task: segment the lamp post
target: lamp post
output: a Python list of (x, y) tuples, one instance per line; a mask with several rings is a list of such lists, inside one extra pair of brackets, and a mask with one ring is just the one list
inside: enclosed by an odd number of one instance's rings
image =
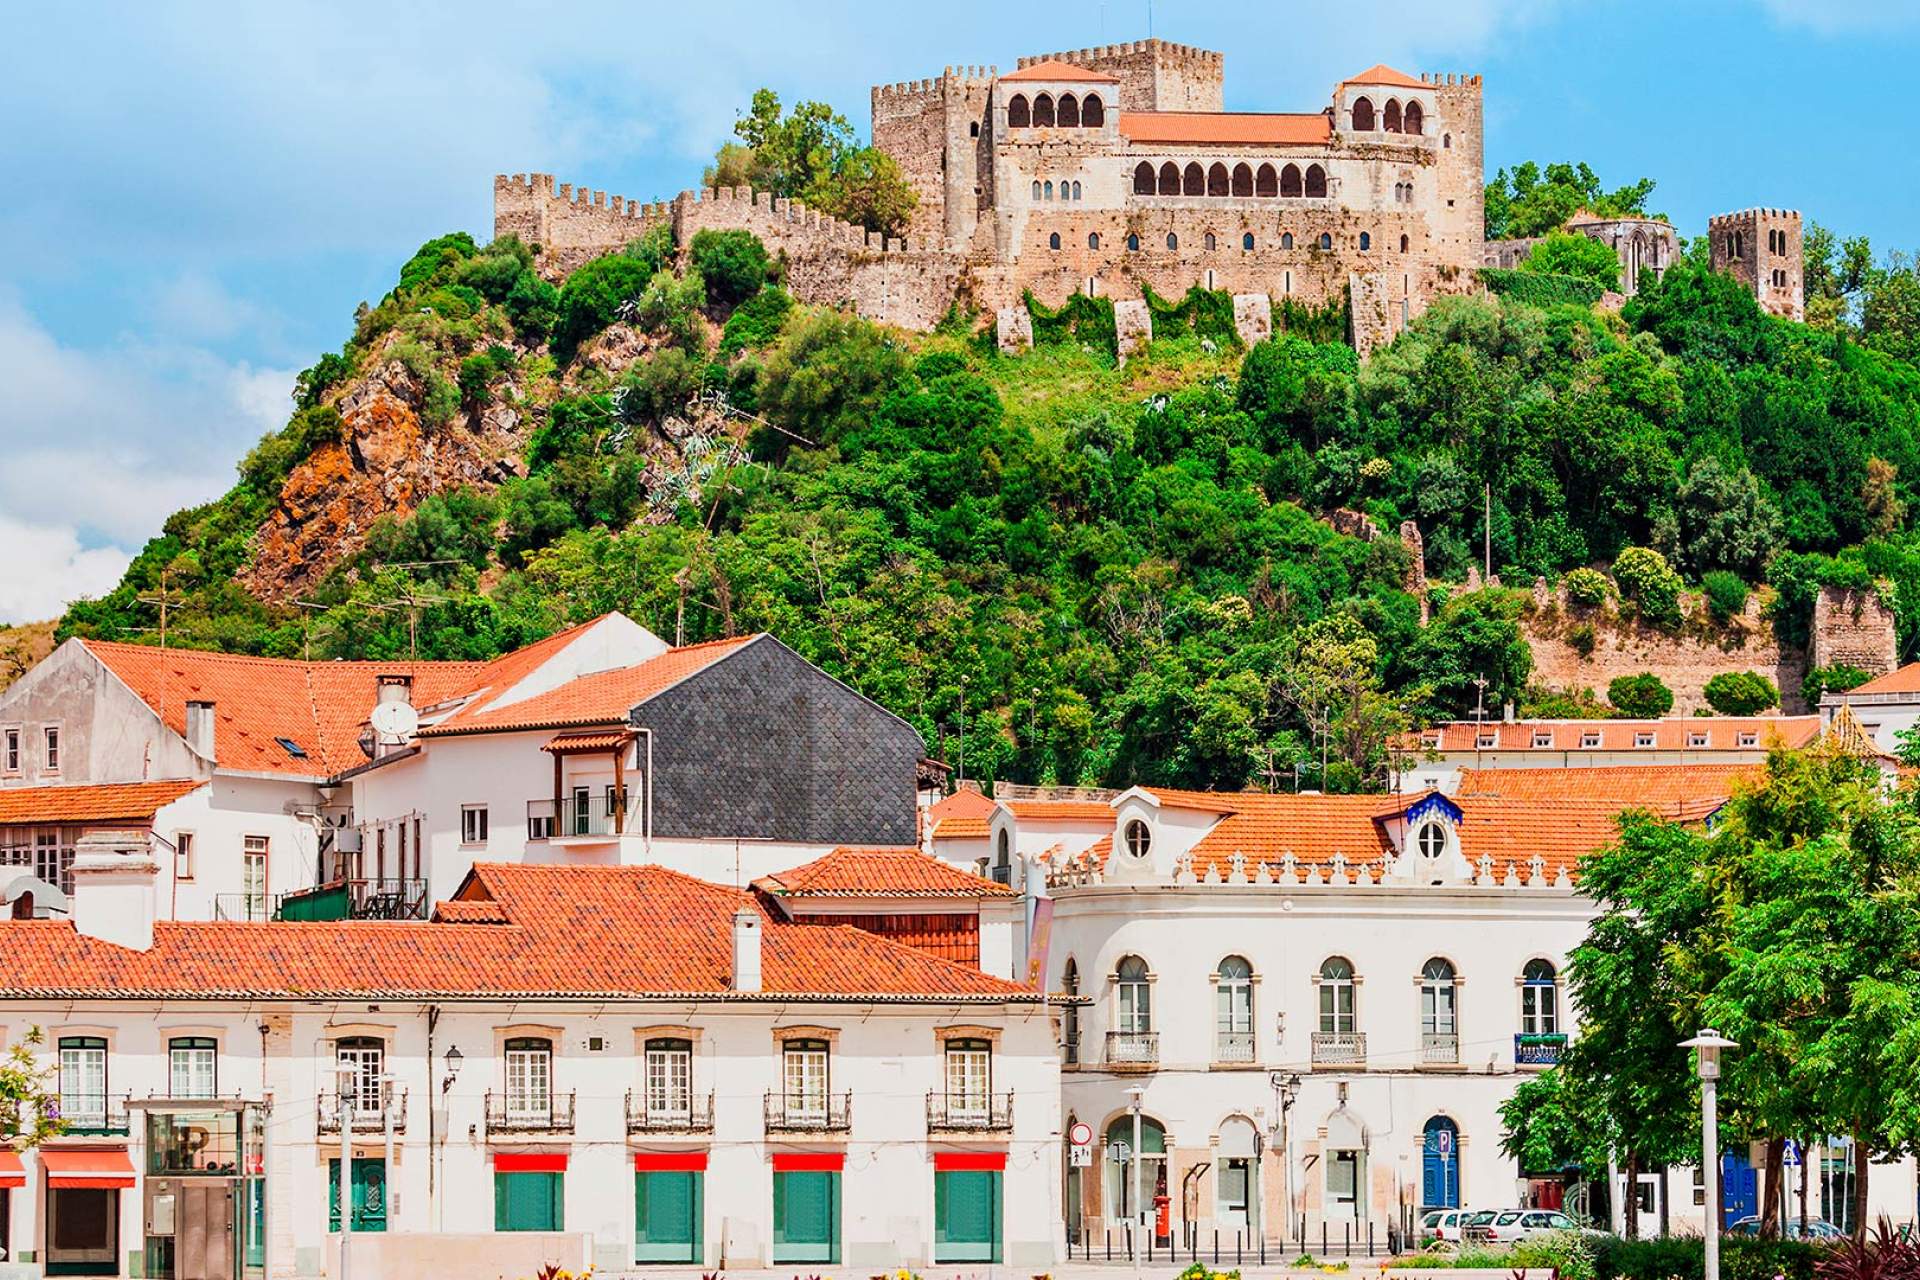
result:
[(396, 1078), (392, 1073), (383, 1073), (380, 1078), (383, 1104), (382, 1111), (384, 1144), (380, 1207), (382, 1219), (386, 1230), (393, 1231), (391, 1181), (394, 1175), (394, 1164), (395, 1118), (394, 1097)]
[(1680, 1046), (1695, 1049), (1697, 1076), (1701, 1084), (1702, 1148), (1702, 1168), (1707, 1217), (1703, 1226), (1704, 1246), (1704, 1280), (1719, 1280), (1719, 1223), (1720, 1201), (1717, 1123), (1717, 1085), (1720, 1075), (1720, 1051), (1739, 1047), (1736, 1043), (1720, 1035), (1711, 1027), (1702, 1029), (1692, 1038), (1682, 1042)]
[(1270, 1083), (1275, 1092), (1278, 1120), (1281, 1173), (1281, 1241), (1284, 1246), (1286, 1229), (1291, 1219), (1291, 1204), (1290, 1111), (1300, 1092), (1302, 1081), (1299, 1073), (1270, 1072)]
[(338, 1100), (341, 1147), (340, 1172), (337, 1194), (340, 1220), (340, 1280), (350, 1280), (350, 1238), (352, 1231), (352, 1187), (354, 1095), (357, 1091), (360, 1069), (356, 1062), (340, 1062), (336, 1068), (339, 1087)]

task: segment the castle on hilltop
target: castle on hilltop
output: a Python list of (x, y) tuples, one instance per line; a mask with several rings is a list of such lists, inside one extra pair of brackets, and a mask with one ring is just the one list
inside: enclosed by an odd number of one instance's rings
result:
[[(884, 237), (759, 191), (706, 189), (653, 205), (561, 184), (545, 173), (495, 178), (495, 230), (541, 246), (548, 267), (561, 274), (666, 222), (682, 244), (698, 229), (749, 228), (787, 260), (789, 288), (804, 301), (851, 305), (867, 317), (909, 328), (930, 329), (954, 302), (998, 313), (1003, 345), (1029, 334), (1024, 293), (1056, 307), (1076, 292), (1113, 298), (1122, 344), (1151, 330), (1145, 290), (1176, 298), (1195, 285), (1234, 294), (1237, 324), (1249, 340), (1267, 336), (1274, 304), (1351, 303), (1353, 344), (1363, 353), (1394, 336), (1437, 295), (1477, 291), (1476, 268), (1518, 261), (1531, 246), (1485, 244), (1481, 77), (1461, 74), (1411, 75), (1378, 65), (1340, 82), (1318, 110), (1276, 113), (1224, 111), (1224, 55), (1157, 39), (1021, 58), (1015, 70), (950, 66), (940, 77), (872, 89), (872, 141), (897, 161), (919, 198), (905, 238)], [(1763, 303), (1796, 314), (1800, 280), (1798, 215), (1751, 212), (1727, 232), (1726, 268), (1754, 286)], [(1643, 267), (1664, 271), (1677, 246), (1670, 225), (1618, 241), (1629, 289)]]

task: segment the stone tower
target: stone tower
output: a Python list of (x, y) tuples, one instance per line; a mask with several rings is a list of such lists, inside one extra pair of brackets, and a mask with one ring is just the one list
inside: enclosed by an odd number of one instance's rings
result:
[(940, 78), (876, 86), (871, 93), (873, 144), (896, 159), (919, 198), (908, 234), (914, 242), (947, 246), (962, 246), (971, 239), (982, 209), (992, 207), (991, 93), (997, 67), (948, 67)]
[(1709, 229), (1712, 268), (1740, 280), (1753, 293), (1763, 309), (1771, 314), (1804, 321), (1804, 264), (1801, 214), (1797, 211), (1765, 208), (1754, 208), (1710, 218)]
[(1221, 112), (1223, 108), (1224, 58), (1222, 53), (1156, 39), (1137, 41), (1019, 58), (1020, 69), (1048, 61), (1061, 62), (1115, 76), (1119, 82), (1120, 101), (1128, 111), (1185, 112)]

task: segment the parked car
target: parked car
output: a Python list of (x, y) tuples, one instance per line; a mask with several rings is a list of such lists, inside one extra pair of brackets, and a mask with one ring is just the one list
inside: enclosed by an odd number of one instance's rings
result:
[(1423, 1217), (1419, 1226), (1422, 1246), (1435, 1241), (1457, 1244), (1462, 1240), (1462, 1226), (1465, 1220), (1474, 1216), (1473, 1211), (1457, 1209), (1430, 1210)]
[(1466, 1241), (1485, 1244), (1510, 1243), (1551, 1232), (1581, 1230), (1580, 1223), (1560, 1211), (1515, 1208), (1481, 1212), (1474, 1215), (1463, 1228), (1463, 1236)]
[[(1803, 1233), (1798, 1215), (1790, 1215), (1781, 1222), (1782, 1235), (1789, 1239), (1836, 1240), (1845, 1238), (1845, 1233), (1829, 1222), (1819, 1219), (1808, 1219)], [(1748, 1215), (1728, 1224), (1726, 1231), (1727, 1235), (1758, 1236), (1760, 1232), (1761, 1218), (1756, 1215)]]

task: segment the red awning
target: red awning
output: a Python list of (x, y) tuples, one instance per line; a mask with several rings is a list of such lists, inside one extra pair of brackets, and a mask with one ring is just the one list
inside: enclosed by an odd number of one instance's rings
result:
[(635, 736), (628, 730), (612, 730), (610, 731), (582, 732), (560, 734), (543, 745), (542, 750), (554, 753), (567, 753), (600, 750), (613, 750), (623, 748)]
[(24, 1165), (19, 1154), (11, 1150), (0, 1148), (0, 1188), (21, 1188), (25, 1186), (25, 1172)]
[(494, 1152), (493, 1161), (496, 1172), (563, 1172), (567, 1170), (568, 1156), (563, 1153), (507, 1152)]
[(708, 1162), (708, 1151), (701, 1150), (681, 1152), (635, 1152), (634, 1165), (636, 1172), (705, 1172)]
[(135, 1172), (125, 1148), (84, 1150), (68, 1149), (41, 1149), (40, 1158), (48, 1173), (48, 1186), (59, 1189), (88, 1188), (132, 1188), (135, 1184)]
[(774, 1172), (839, 1172), (843, 1169), (845, 1156), (839, 1152), (791, 1152), (787, 1153), (775, 1153), (772, 1157), (772, 1168)]
[(934, 1169), (939, 1172), (962, 1171), (1004, 1171), (1008, 1155), (1002, 1151), (950, 1151), (934, 1153)]

